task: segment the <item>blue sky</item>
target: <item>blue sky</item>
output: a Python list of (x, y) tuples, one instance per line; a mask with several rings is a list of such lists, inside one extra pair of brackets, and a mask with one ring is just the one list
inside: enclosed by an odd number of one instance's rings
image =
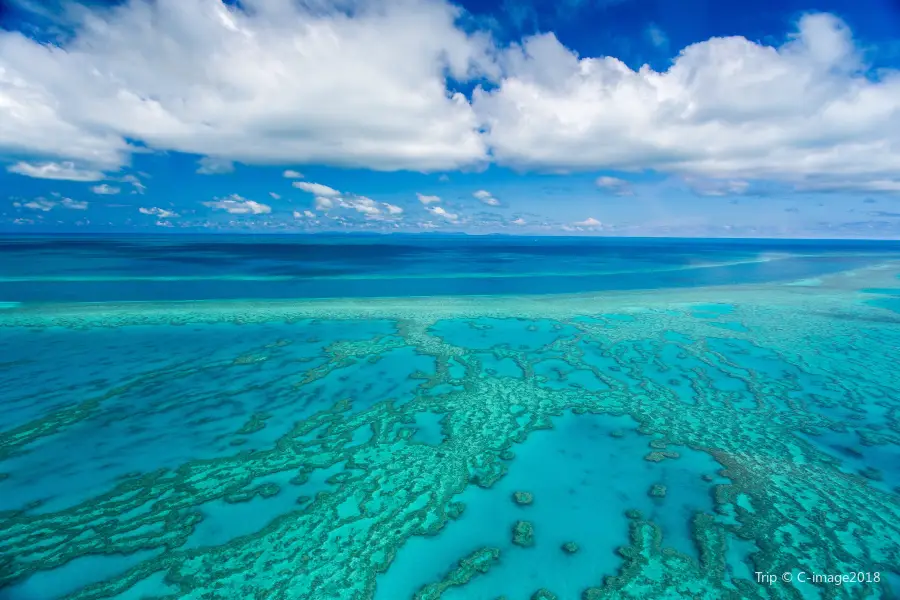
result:
[(0, 232), (303, 232), (332, 231), (772, 237), (898, 237), (900, 228), (900, 4), (887, 0), (812, 2), (787, 1), (719, 2), (696, 0), (551, 0), (448, 3), (441, 0), (132, 0), (128, 2), (5, 0), (0, 17)]

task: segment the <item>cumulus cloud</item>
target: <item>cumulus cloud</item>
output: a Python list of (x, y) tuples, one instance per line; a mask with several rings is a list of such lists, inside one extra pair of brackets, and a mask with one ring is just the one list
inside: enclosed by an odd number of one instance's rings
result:
[(572, 224), (578, 227), (587, 227), (594, 228), (602, 226), (602, 222), (592, 217), (588, 217), (588, 218), (582, 221), (576, 222)]
[[(100, 171), (79, 168), (72, 162), (48, 162), (40, 163), (18, 162), (6, 168), (9, 172), (29, 177), (43, 179), (76, 181), (85, 182), (98, 181), (104, 179), (104, 175)], [(0, 91), (0, 115), (4, 115), (2, 103), (4, 97)], [(3, 82), (2, 75), (2, 58), (0, 58), (0, 86)], [(0, 150), (3, 150), (2, 138), (0, 138)], [(0, 33), (0, 39), (2, 39), (2, 33)], [(2, 129), (0, 129), (0, 135), (2, 135)]]
[(616, 195), (624, 196), (633, 194), (631, 186), (627, 181), (619, 178), (608, 176), (600, 176), (595, 181), (597, 187), (608, 191)]
[(315, 195), (323, 197), (335, 197), (340, 195), (340, 192), (328, 186), (316, 183), (306, 182), (293, 182), (292, 185), (297, 188)]
[(422, 204), (427, 205), (433, 203), (439, 203), (441, 200), (439, 196), (433, 195), (425, 195), (420, 193), (416, 193), (417, 197)]
[(19, 202), (15, 202), (12, 204), (16, 207), (27, 208), (31, 210), (36, 210), (44, 212), (48, 212), (53, 209), (56, 203), (43, 198), (38, 198), (24, 203)]
[(895, 193), (900, 192), (900, 178), (896, 179), (841, 179), (837, 180), (831, 179), (816, 181), (804, 182), (798, 185), (797, 189), (801, 191), (818, 192), (828, 192), (841, 191), (852, 192), (857, 191), (887, 193)]
[(479, 190), (475, 192), (474, 191), (473, 196), (484, 204), (492, 206), (500, 206), (500, 201), (493, 197), (491, 193), (485, 190)]
[(89, 203), (85, 201), (79, 201), (66, 197), (62, 197), (58, 194), (53, 193), (59, 200), (51, 200), (44, 197), (38, 197), (23, 203), (19, 201), (13, 203), (14, 207), (44, 212), (48, 212), (59, 206), (67, 209), (76, 210), (85, 210), (89, 207)]
[(317, 215), (311, 211), (307, 210), (301, 211), (293, 211), (293, 218), (303, 218), (314, 219)]
[(461, 10), (444, 0), (361, 1), (350, 3), (288, 2), (284, 0), (247, 0), (245, 10), (218, 0), (133, 0), (111, 8), (85, 8), (65, 14), (73, 33), (57, 50), (13, 32), (0, 32), (0, 84), (4, 125), (0, 132), (0, 150), (12, 153), (36, 153), (111, 169), (127, 163), (132, 149), (127, 140), (137, 140), (154, 149), (186, 152), (246, 163), (322, 163), (379, 169), (448, 170), (485, 159), (486, 150), (476, 115), (464, 95), (447, 93), (445, 75), (464, 81), (494, 68), (489, 59), (489, 36), (466, 32), (455, 24)]
[(685, 181), (695, 194), (705, 196), (718, 196), (739, 195), (744, 194), (748, 191), (750, 186), (747, 181), (735, 180), (700, 180), (689, 178)]
[(106, 184), (100, 184), (91, 188), (92, 192), (99, 195), (115, 195), (120, 193), (121, 188), (113, 186)]
[(60, 201), (60, 205), (66, 208), (74, 210), (84, 210), (88, 209), (89, 205), (88, 201), (80, 201), (74, 200), (70, 198), (62, 198)]
[(322, 184), (307, 182), (293, 182), (293, 186), (315, 195), (314, 203), (316, 210), (328, 211), (334, 208), (350, 209), (362, 214), (371, 219), (378, 219), (396, 217), (403, 213), (403, 209), (398, 206), (389, 203), (379, 202), (365, 196), (343, 192)]
[(146, 215), (153, 215), (158, 217), (161, 219), (179, 217), (179, 215), (173, 211), (168, 210), (158, 207), (152, 207), (148, 208), (142, 207), (139, 208), (139, 212)]
[(378, 215), (382, 213), (376, 202), (370, 198), (364, 197), (352, 197), (350, 198), (341, 198), (339, 202), (340, 206), (344, 208), (349, 208), (361, 213), (368, 215)]
[[(70, 11), (62, 24), (73, 32), (55, 48), (12, 31), (0, 31), (0, 153), (50, 162), (18, 162), (7, 169), (28, 176), (93, 182), (128, 163), (135, 148), (195, 153), (218, 161), (291, 165), (309, 163), (388, 170), (447, 171), (492, 160), (510, 167), (558, 172), (581, 170), (658, 171), (701, 180), (746, 181), (768, 179), (821, 189), (897, 191), (900, 178), (900, 70), (869, 70), (846, 24), (830, 14), (805, 14), (785, 43), (773, 47), (737, 36), (712, 38), (681, 49), (667, 70), (631, 69), (616, 57), (579, 56), (547, 32), (500, 49), (486, 32), (474, 30), (458, 8), (444, 0), (357, 0), (347, 3), (245, 0), (246, 10), (219, 0), (132, 0), (110, 8)], [(447, 75), (460, 82), (486, 78), (492, 85), (476, 86), (470, 98), (447, 89)], [(645, 32), (651, 42), (665, 48), (663, 32), (651, 27)]]
[(454, 222), (458, 220), (459, 217), (458, 214), (448, 212), (443, 208), (439, 206), (430, 207), (430, 206), (425, 209), (433, 214)]
[(226, 198), (207, 202), (203, 202), (203, 205), (218, 210), (223, 210), (231, 214), (267, 214), (271, 212), (270, 206), (247, 199), (237, 194), (233, 194)]
[(122, 177), (120, 181), (131, 184), (133, 188), (132, 194), (143, 194), (146, 190), (146, 186), (135, 175), (129, 174)]
[(281, 199), (281, 195), (277, 193), (273, 192), (269, 192), (270, 197), (274, 199), (274, 200), (278, 200)]
[(303, 178), (303, 174), (295, 170), (289, 170), (284, 171), (282, 175), (286, 178), (293, 179), (298, 179)]
[(525, 219), (520, 217), (511, 221), (511, 224), (519, 226), (525, 225), (526, 223)]
[(600, 168), (630, 170), (653, 169), (690, 176), (739, 180), (767, 178), (799, 183), (811, 177), (860, 183), (874, 179), (897, 181), (900, 159), (900, 71), (867, 72), (846, 24), (829, 14), (809, 14), (800, 19), (797, 33), (781, 46), (771, 47), (740, 37), (715, 38), (683, 48), (667, 71), (659, 73), (645, 66), (636, 72), (614, 57), (580, 58), (549, 33), (531, 37), (505, 51), (501, 58), (505, 77), (494, 90), (475, 90), (474, 107), (486, 123), (488, 141), (497, 160), (516, 167), (555, 170)]
[(206, 175), (225, 174), (233, 172), (235, 169), (234, 163), (230, 160), (224, 159), (217, 157), (207, 156), (202, 158), (198, 161), (198, 165), (197, 173)]

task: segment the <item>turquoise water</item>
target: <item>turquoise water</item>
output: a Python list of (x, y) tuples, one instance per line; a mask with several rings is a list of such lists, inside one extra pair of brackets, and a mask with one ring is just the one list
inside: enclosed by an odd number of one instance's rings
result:
[[(581, 250), (577, 266), (551, 266), (575, 251), (561, 242), (406, 242), (399, 248), (356, 241), (339, 258), (318, 261), (281, 239), (273, 247), (204, 242), (127, 242), (8, 242), (6, 252), (36, 253), (31, 272), (19, 261), (0, 288), (0, 375), (0, 596), (2, 600), (200, 598), (527, 600), (533, 598), (894, 598), (900, 591), (900, 319), (893, 300), (900, 296), (900, 253), (892, 245), (804, 246), (749, 244), (607, 242)], [(234, 273), (284, 270), (292, 255), (308, 271), (341, 271), (324, 277), (335, 289), (364, 280), (370, 254), (396, 262), (377, 266), (378, 289), (321, 300), (325, 287), (295, 299), (274, 279), (270, 299), (251, 285), (246, 298), (227, 300), (199, 283), (226, 276), (206, 259), (224, 258)], [(177, 276), (191, 283), (171, 300), (152, 294), (136, 303), (153, 257), (183, 265)], [(753, 573), (868, 574), (868, 583), (761, 582)], [(430, 273), (419, 261), (424, 254), (463, 257), (465, 261)], [(765, 254), (781, 256), (737, 282), (733, 264), (751, 264)], [(696, 279), (684, 274), (725, 255), (731, 262)], [(448, 280), (463, 288), (455, 295), (421, 293)], [(61, 249), (82, 254), (78, 267), (51, 260)], [(79, 290), (86, 273), (105, 282)], [(44, 281), (29, 293), (20, 278)], [(608, 273), (578, 279), (573, 269)]]

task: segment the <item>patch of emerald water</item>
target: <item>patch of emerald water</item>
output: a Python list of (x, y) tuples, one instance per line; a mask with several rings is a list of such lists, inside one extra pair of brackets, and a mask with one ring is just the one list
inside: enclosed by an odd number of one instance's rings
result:
[(62, 406), (69, 406), (120, 385), (127, 385), (139, 376), (149, 379), (145, 386), (151, 390), (153, 373), (178, 372), (179, 377), (164, 377), (158, 386), (169, 392), (197, 387), (204, 381), (188, 382), (182, 377), (185, 368), (213, 365), (220, 361), (230, 363), (235, 357), (256, 351), (277, 340), (290, 340), (290, 346), (282, 349), (287, 358), (293, 359), (318, 355), (329, 340), (363, 340), (394, 333), (397, 329), (391, 321), (351, 321), (302, 321), (290, 324), (269, 323), (250, 325), (219, 324), (176, 326), (131, 326), (120, 328), (69, 329), (54, 327), (41, 329), (5, 328), (0, 339), (0, 356), (17, 358), (0, 369), (0, 388), (9, 391), (4, 397), (4, 409), (0, 415), (0, 432), (24, 424)]
[(724, 368), (714, 360), (705, 362), (684, 348), (691, 339), (679, 333), (666, 331), (662, 341), (652, 340), (620, 342), (610, 345), (597, 342), (585, 341), (581, 346), (584, 352), (582, 360), (588, 365), (596, 368), (606, 376), (640, 391), (640, 387), (651, 381), (660, 389), (667, 389), (685, 404), (696, 404), (695, 387), (699, 384), (703, 387), (731, 393), (733, 397), (749, 397), (749, 391), (741, 373)]
[[(690, 313), (693, 317), (706, 320), (720, 319), (734, 313), (735, 307), (729, 304), (719, 304), (711, 303), (709, 304), (696, 304), (690, 306)], [(750, 331), (743, 323), (735, 321), (710, 321), (707, 325), (729, 331), (745, 333)]]
[[(5, 460), (0, 467), (7, 476), (0, 499), (0, 510), (14, 510), (40, 500), (36, 513), (62, 510), (106, 491), (124, 477), (163, 468), (172, 469), (192, 460), (220, 458), (240, 451), (268, 449), (298, 421), (345, 398), (351, 398), (357, 411), (389, 397), (404, 402), (423, 380), (407, 378), (411, 368), (433, 374), (434, 358), (418, 355), (409, 347), (395, 347), (397, 338), (389, 337), (396, 327), (388, 321), (335, 321), (306, 321), (290, 324), (129, 327), (112, 330), (50, 330), (33, 336), (36, 345), (26, 352), (25, 370), (40, 399), (48, 396), (38, 373), (81, 365), (85, 360), (67, 360), (84, 353), (95, 358), (107, 379), (97, 390), (76, 386), (67, 390), (68, 410), (77, 409), (82, 402), (100, 397), (101, 401), (65, 427), (30, 444), (25, 452)], [(312, 385), (300, 385), (313, 369), (322, 368), (328, 359), (325, 347), (333, 343), (365, 343), (379, 335), (393, 346), (380, 354), (378, 344), (371, 344), (370, 354), (327, 371)], [(37, 414), (33, 411), (0, 416), (6, 428), (23, 423), (13, 421), (52, 415), (57, 404), (50, 401)], [(18, 380), (18, 363), (2, 371), (8, 381)], [(28, 388), (18, 393), (27, 400)]]
[(444, 438), (442, 430), (442, 420), (447, 415), (443, 413), (423, 412), (416, 412), (414, 421), (415, 432), (411, 439), (425, 444), (437, 446), (443, 442)]
[(610, 389), (608, 385), (599, 379), (592, 371), (584, 369), (575, 369), (568, 363), (560, 359), (552, 358), (538, 361), (533, 364), (534, 374), (544, 379), (539, 386), (552, 390), (583, 389), (594, 392)]
[(900, 446), (890, 443), (871, 445), (863, 445), (858, 434), (854, 429), (842, 432), (825, 429), (819, 429), (817, 436), (798, 431), (796, 435), (808, 441), (819, 450), (838, 462), (838, 468), (844, 472), (866, 477), (870, 485), (890, 493), (900, 489)]
[(301, 412), (298, 416), (302, 417), (317, 411), (326, 409), (342, 399), (351, 398), (354, 413), (365, 410), (378, 402), (392, 399), (399, 405), (412, 398), (417, 387), (421, 385), (422, 379), (409, 378), (410, 374), (417, 371), (427, 375), (433, 375), (435, 371), (435, 357), (416, 353), (413, 347), (405, 346), (384, 351), (364, 357), (352, 365), (335, 370), (319, 380), (307, 384), (295, 394), (307, 399), (311, 406), (312, 410)]
[(715, 318), (733, 313), (735, 311), (735, 307), (730, 304), (718, 303), (700, 303), (689, 306), (693, 316), (699, 318)]
[(896, 293), (884, 298), (877, 298), (864, 301), (864, 303), (868, 305), (886, 309), (896, 313), (900, 313), (900, 293)]
[[(564, 599), (579, 599), (585, 587), (601, 584), (604, 576), (615, 574), (623, 562), (615, 550), (629, 543), (627, 509), (638, 509), (663, 528), (663, 545), (697, 558), (689, 524), (695, 511), (712, 512), (711, 486), (726, 480), (714, 476), (720, 467), (709, 455), (675, 447), (682, 457), (656, 462), (647, 461), (649, 437), (636, 433), (636, 423), (629, 417), (569, 413), (553, 419), (554, 429), (533, 431), (524, 443), (511, 447), (516, 456), (508, 462), (509, 472), (488, 490), (471, 485), (455, 498), (466, 506), (460, 518), (447, 524), (435, 537), (412, 537), (401, 547), (387, 572), (378, 577), (375, 600), (411, 598), (423, 585), (440, 580), (458, 560), (485, 546), (495, 547), (501, 550), (501, 561), (486, 574), (480, 575), (464, 586), (448, 590), (442, 597), (446, 600), (490, 599), (505, 595), (510, 598), (528, 598), (542, 586)], [(512, 544), (512, 526), (521, 519), (534, 525), (534, 547), (524, 548)], [(515, 491), (531, 492), (533, 504), (521, 507), (512, 500)], [(666, 486), (666, 497), (656, 499), (648, 493), (655, 484)], [(577, 542), (579, 551), (570, 555), (561, 548), (565, 542)], [(704, 482), (703, 475), (712, 476), (713, 483)]]
[(345, 470), (343, 462), (330, 467), (312, 470), (305, 482), (297, 484), (293, 480), (297, 471), (288, 471), (255, 478), (248, 487), (271, 486), (274, 493), (258, 494), (249, 500), (233, 502), (214, 500), (196, 507), (203, 517), (182, 548), (188, 549), (226, 544), (240, 537), (257, 533), (276, 519), (301, 509), (315, 498), (318, 493), (333, 489), (333, 485), (328, 483), (329, 478)]
[(580, 345), (583, 351), (582, 362), (589, 366), (597, 369), (605, 375), (625, 385), (637, 388), (642, 381), (633, 375), (630, 370), (623, 368), (623, 356), (631, 351), (628, 343), (624, 342), (609, 344), (587, 340), (583, 340)]
[(562, 325), (555, 321), (547, 319), (491, 318), (477, 318), (472, 320), (449, 319), (439, 320), (431, 326), (430, 332), (450, 344), (472, 350), (482, 350), (502, 346), (515, 350), (535, 351), (559, 339), (573, 337), (579, 332), (570, 325)]
[(751, 331), (746, 326), (738, 322), (712, 322), (708, 325), (718, 328), (730, 331), (739, 332), (743, 333)]
[(472, 354), (481, 361), (482, 369), (482, 375), (489, 377), (503, 377), (522, 378), (524, 374), (520, 366), (510, 357), (499, 357), (493, 353), (482, 352)]
[[(841, 340), (832, 339), (839, 347), (837, 361), (824, 362), (827, 357), (820, 352), (813, 355), (813, 360), (820, 358), (821, 364), (811, 363), (812, 371), (787, 362), (774, 351), (756, 345), (749, 341), (730, 338), (705, 338), (706, 345), (711, 351), (704, 358), (726, 371), (733, 374), (737, 380), (754, 381), (759, 390), (771, 390), (774, 382), (780, 389), (775, 393), (765, 393), (763, 399), (781, 411), (792, 412), (798, 407), (809, 413), (824, 417), (839, 427), (862, 428), (877, 432), (889, 421), (886, 406), (893, 403), (892, 392), (888, 389), (870, 385), (860, 386), (854, 382), (860, 381), (851, 366), (844, 372), (835, 372), (834, 364), (850, 364), (843, 358), (853, 350)], [(891, 365), (870, 363), (867, 368), (891, 370)]]
[(178, 587), (166, 582), (166, 571), (161, 571), (151, 575), (146, 578), (139, 581), (129, 588), (121, 593), (111, 597), (111, 600), (145, 600), (170, 596), (177, 597), (178, 591)]
[(158, 551), (144, 550), (126, 555), (87, 555), (74, 559), (55, 569), (38, 571), (25, 580), (0, 591), (0, 600), (54, 600), (61, 599), (89, 585), (113, 578), (126, 572), (140, 563), (158, 556)]
[(726, 573), (731, 580), (740, 579), (755, 581), (753, 564), (750, 559), (751, 555), (759, 551), (758, 547), (754, 541), (743, 539), (733, 535), (729, 535), (727, 545), (725, 560), (725, 565)]

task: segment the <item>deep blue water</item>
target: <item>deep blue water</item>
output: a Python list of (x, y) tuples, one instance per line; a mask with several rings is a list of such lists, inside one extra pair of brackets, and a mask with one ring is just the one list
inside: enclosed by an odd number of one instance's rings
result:
[(255, 298), (287, 298), (574, 293), (588, 291), (673, 288), (772, 282), (815, 277), (862, 266), (887, 257), (900, 256), (900, 242), (860, 241), (621, 238), (421, 236), (194, 236), (173, 235), (162, 237), (0, 237), (0, 302), (180, 300)]

